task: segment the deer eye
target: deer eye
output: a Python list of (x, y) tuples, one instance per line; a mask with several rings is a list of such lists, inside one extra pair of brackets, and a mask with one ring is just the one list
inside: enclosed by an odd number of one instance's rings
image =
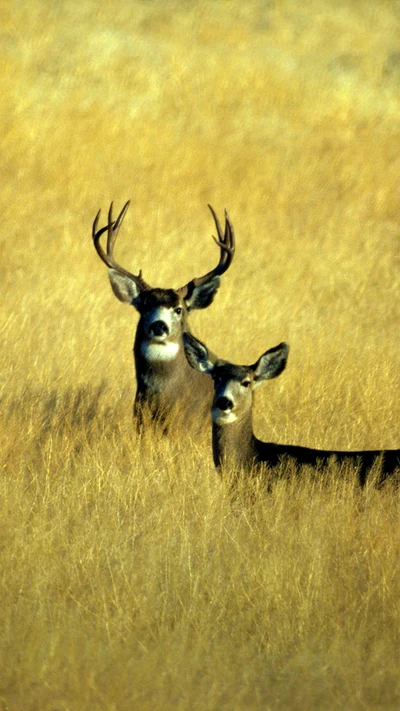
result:
[(174, 309), (175, 312), (178, 316), (181, 315), (182, 311), (182, 307), (178, 307)]
[(251, 381), (246, 379), (241, 382), (242, 387), (247, 388), (250, 386), (251, 382)]

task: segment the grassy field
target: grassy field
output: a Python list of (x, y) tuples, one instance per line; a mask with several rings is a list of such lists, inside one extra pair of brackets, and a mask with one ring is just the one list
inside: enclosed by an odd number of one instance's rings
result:
[(177, 287), (215, 265), (209, 201), (220, 215), (226, 206), (236, 230), (237, 255), (211, 308), (191, 316), (192, 331), (221, 356), (236, 362), (254, 362), (263, 351), (286, 339), (292, 347), (286, 372), (257, 392), (255, 430), (260, 438), (317, 447), (350, 449), (399, 447), (400, 59), (400, 8), (396, 0), (331, 2), (204, 0), (105, 3), (0, 0), (2, 221), (1, 396), (1, 475), (0, 711), (387, 711), (397, 711), (400, 704), (400, 552), (398, 495), (391, 490), (358, 492), (350, 475), (341, 477), (333, 467), (319, 483), (305, 470), (299, 479), (279, 478), (270, 495), (258, 491), (254, 505), (231, 505), (213, 467), (208, 434), (189, 441), (182, 430), (169, 438), (134, 434), (131, 413), (135, 385), (131, 350), (137, 313), (117, 302), (91, 242), (91, 224), (98, 208), (132, 199), (117, 245), (117, 259), (155, 286)]

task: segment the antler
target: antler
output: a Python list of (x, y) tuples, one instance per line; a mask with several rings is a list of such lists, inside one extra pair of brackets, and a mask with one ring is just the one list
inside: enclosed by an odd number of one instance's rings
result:
[[(134, 275), (125, 269), (115, 261), (113, 253), (114, 247), (118, 232), (130, 204), (130, 201), (127, 201), (119, 215), (114, 222), (112, 214), (113, 207), (113, 203), (111, 202), (108, 214), (108, 224), (100, 229), (97, 229), (101, 211), (99, 210), (93, 223), (92, 235), (95, 248), (100, 257), (107, 266), (128, 277), (134, 281), (140, 291), (152, 289), (142, 278), (140, 270), (138, 275)], [(107, 231), (107, 252), (104, 251), (100, 243), (100, 237)]]
[(233, 259), (235, 251), (235, 239), (234, 230), (229, 218), (227, 211), (225, 209), (225, 230), (223, 234), (221, 225), (217, 216), (211, 205), (208, 205), (214, 219), (218, 235), (218, 239), (214, 237), (215, 242), (220, 248), (220, 257), (219, 262), (215, 268), (203, 276), (195, 278), (182, 287), (178, 290), (184, 297), (195, 287), (209, 281), (215, 277), (220, 276), (226, 272), (230, 265)]

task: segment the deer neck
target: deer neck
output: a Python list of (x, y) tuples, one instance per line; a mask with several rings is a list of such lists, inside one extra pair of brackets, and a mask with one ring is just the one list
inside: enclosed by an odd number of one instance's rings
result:
[(173, 382), (174, 376), (185, 370), (189, 367), (185, 357), (182, 338), (164, 343), (159, 343), (147, 340), (143, 337), (145, 336), (138, 331), (135, 338), (134, 351), (134, 355), (138, 385), (142, 385), (148, 388), (152, 389), (152, 385), (158, 391), (157, 383), (162, 383), (167, 380)]
[(217, 468), (224, 466), (232, 466), (235, 468), (250, 468), (258, 459), (258, 455), (257, 440), (253, 434), (252, 421), (252, 416), (251, 411), (244, 415), (241, 419), (229, 424), (219, 425), (213, 422), (212, 431), (212, 438), (214, 463)]
[(206, 417), (208, 420), (212, 398), (213, 388), (211, 380), (206, 374), (195, 371), (188, 363), (185, 355), (182, 337), (175, 341), (176, 347), (169, 358), (147, 357), (155, 355), (151, 349), (143, 348), (143, 340), (137, 332), (134, 348), (137, 386), (135, 403), (148, 403), (153, 414), (157, 416), (161, 413), (165, 414), (173, 410), (177, 407), (195, 421), (204, 422)]

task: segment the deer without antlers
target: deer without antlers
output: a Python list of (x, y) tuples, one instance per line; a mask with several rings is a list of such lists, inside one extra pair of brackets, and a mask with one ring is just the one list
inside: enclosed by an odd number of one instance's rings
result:
[[(190, 368), (184, 355), (182, 332), (188, 329), (187, 319), (190, 312), (195, 309), (204, 309), (211, 304), (220, 284), (220, 278), (228, 269), (234, 256), (235, 248), (234, 230), (226, 211), (224, 232), (214, 209), (209, 205), (219, 238), (214, 238), (220, 250), (220, 258), (216, 267), (202, 276), (194, 278), (179, 289), (152, 288), (143, 278), (141, 271), (136, 275), (128, 271), (115, 261), (114, 248), (118, 232), (129, 206), (129, 200), (116, 219), (113, 218), (113, 204), (110, 205), (107, 224), (99, 229), (100, 209), (94, 221), (92, 233), (94, 245), (101, 259), (109, 268), (108, 272), (113, 292), (120, 301), (134, 306), (140, 314), (134, 342), (134, 355), (137, 383), (134, 410), (140, 428), (144, 422), (143, 413), (146, 408), (152, 419), (162, 422), (186, 401), (185, 412), (198, 413), (199, 408), (208, 411), (212, 397), (212, 386), (208, 378)], [(102, 247), (100, 239), (107, 232), (106, 251)]]
[(212, 435), (214, 463), (220, 471), (226, 463), (236, 468), (250, 470), (256, 465), (276, 466), (283, 457), (291, 458), (298, 465), (324, 466), (333, 458), (339, 463), (349, 462), (357, 469), (360, 486), (365, 485), (368, 472), (376, 461), (381, 464), (380, 483), (400, 466), (400, 450), (348, 451), (321, 450), (292, 445), (286, 445), (263, 442), (254, 436), (252, 423), (253, 391), (265, 380), (272, 379), (280, 375), (286, 367), (289, 350), (288, 344), (283, 343), (265, 352), (254, 365), (247, 366), (235, 365), (227, 361), (219, 359), (208, 351), (206, 346), (189, 333), (184, 333), (183, 338), (186, 355), (191, 366), (198, 371), (210, 375), (214, 385), (214, 394), (212, 406)]

